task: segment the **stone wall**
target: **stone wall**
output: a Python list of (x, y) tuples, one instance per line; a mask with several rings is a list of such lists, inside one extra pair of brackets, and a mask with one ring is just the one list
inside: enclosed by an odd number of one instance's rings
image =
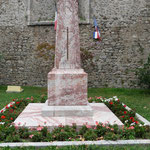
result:
[[(135, 74), (135, 70), (140, 67), (145, 63), (150, 52), (150, 4), (149, 0), (94, 0), (86, 0), (86, 4), (84, 0), (79, 0), (80, 16), (81, 21), (80, 28), (81, 47), (92, 53), (93, 57), (88, 60), (84, 57), (81, 64), (89, 76), (89, 87), (113, 87), (136, 88), (140, 88), (137, 84), (137, 77)], [(54, 9), (54, 1), (50, 1), (46, 0), (42, 1), (38, 0), (0, 0), (0, 53), (2, 56), (0, 59), (0, 85), (18, 85), (41, 86), (47, 86), (47, 74), (53, 67), (53, 57), (54, 53), (53, 49), (47, 49), (48, 45), (53, 47), (55, 44), (55, 33), (53, 23), (54, 13), (51, 9)], [(92, 37), (94, 29), (93, 26), (93, 18), (95, 16), (101, 30), (102, 40), (101, 42), (95, 41)], [(41, 19), (37, 19), (40, 14), (43, 17), (50, 13), (51, 18)], [(51, 3), (50, 7), (42, 2)], [(32, 1), (32, 7), (28, 4)], [(51, 8), (49, 11), (45, 9)], [(41, 47), (46, 44), (46, 47)], [(34, 7), (35, 4), (38, 7)], [(30, 25), (36, 22), (36, 24)], [(33, 7), (37, 10), (32, 9)], [(42, 3), (40, 6), (39, 3)]]

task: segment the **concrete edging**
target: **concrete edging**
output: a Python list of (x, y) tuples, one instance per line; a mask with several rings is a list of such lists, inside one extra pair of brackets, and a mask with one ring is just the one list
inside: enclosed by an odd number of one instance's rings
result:
[(40, 147), (55, 146), (59, 147), (68, 146), (74, 146), (89, 145), (106, 146), (114, 146), (118, 145), (116, 146), (131, 145), (150, 145), (150, 140), (126, 140), (110, 141), (103, 140), (101, 141), (72, 141), (62, 142), (64, 141), (56, 142), (35, 142), (19, 143), (0, 143), (0, 147)]

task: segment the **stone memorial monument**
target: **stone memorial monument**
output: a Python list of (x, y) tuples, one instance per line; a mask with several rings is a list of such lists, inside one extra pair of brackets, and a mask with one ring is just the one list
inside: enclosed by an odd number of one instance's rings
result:
[(79, 26), (78, 11), (78, 4), (77, 0), (59, 0), (57, 5), (58, 13), (58, 17), (56, 34), (55, 65), (53, 69), (48, 75), (48, 99), (46, 105), (43, 109), (43, 116), (58, 116), (56, 117), (63, 116), (92, 116), (93, 112), (92, 113), (92, 108), (88, 105), (87, 96), (87, 75), (81, 67), (80, 52)]
[(87, 123), (90, 125), (95, 125), (96, 121), (99, 122), (105, 123), (109, 121), (110, 124), (117, 124), (121, 126), (123, 125), (121, 121), (102, 103), (95, 103), (89, 104), (87, 98), (87, 75), (81, 67), (80, 60), (80, 46), (79, 31), (78, 8), (78, 0), (58, 0), (57, 5), (58, 15), (56, 37), (55, 63), (55, 65), (51, 72), (49, 72), (48, 77), (48, 99), (45, 104), (39, 103), (30, 103), (14, 122), (16, 125), (23, 126), (29, 127), (46, 126), (52, 129), (60, 124), (65, 125), (71, 125), (74, 123), (79, 127)]

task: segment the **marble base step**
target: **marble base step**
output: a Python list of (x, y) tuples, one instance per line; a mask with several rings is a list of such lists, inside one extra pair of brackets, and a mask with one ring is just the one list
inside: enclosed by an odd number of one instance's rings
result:
[(89, 104), (84, 106), (48, 106), (48, 101), (47, 101), (42, 109), (42, 116), (45, 117), (72, 117), (70, 116), (74, 117), (72, 116), (76, 117), (74, 116), (79, 117), (92, 117), (93, 115), (93, 110), (91, 106)]
[(73, 122), (74, 123), (78, 126), (76, 127), (81, 127), (82, 125), (87, 124), (92, 126), (96, 125), (96, 122), (100, 122), (106, 124), (112, 124), (110, 125), (116, 124), (121, 127), (123, 126), (123, 124), (113, 113), (105, 104), (101, 103), (91, 103), (89, 104), (91, 107), (93, 111), (93, 117), (89, 116), (83, 117), (85, 116), (79, 117), (75, 116), (69, 117), (70, 116), (60, 117), (47, 117), (42, 115), (42, 110), (45, 104), (39, 103), (30, 103), (23, 111), (14, 122), (16, 126), (21, 127), (27, 127), (34, 128), (40, 126), (47, 126), (50, 130), (61, 125), (67, 125), (72, 126)]

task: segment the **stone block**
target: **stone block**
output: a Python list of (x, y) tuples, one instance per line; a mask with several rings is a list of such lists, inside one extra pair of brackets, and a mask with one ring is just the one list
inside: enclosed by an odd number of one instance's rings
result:
[(14, 93), (12, 92), (16, 93), (14, 92), (19, 93), (23, 91), (24, 90), (20, 87), (22, 86), (8, 86), (6, 92), (8, 93), (12, 93), (10, 92)]
[(48, 75), (48, 105), (51, 106), (68, 106), (87, 105), (88, 101), (87, 100), (87, 74), (82, 70), (84, 69), (53, 69)]

